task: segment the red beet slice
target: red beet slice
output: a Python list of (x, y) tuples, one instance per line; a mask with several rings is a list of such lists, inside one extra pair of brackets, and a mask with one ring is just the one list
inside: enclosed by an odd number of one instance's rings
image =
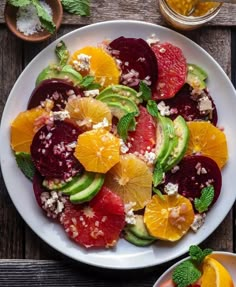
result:
[(182, 115), (186, 121), (203, 120), (212, 122), (215, 126), (217, 123), (218, 118), (217, 114), (217, 110), (213, 100), (209, 94), (205, 89), (205, 93), (212, 103), (213, 109), (212, 115), (211, 119), (208, 115), (201, 114), (199, 109), (198, 108), (198, 103), (191, 95), (192, 88), (188, 85), (186, 84), (181, 89), (174, 98), (164, 100), (165, 104), (171, 108), (174, 112), (174, 113), (170, 115), (170, 117), (173, 121), (178, 115)]
[(147, 85), (151, 86), (152, 88), (155, 87), (157, 79), (157, 60), (154, 53), (150, 47), (147, 42), (142, 39), (119, 37), (111, 42), (108, 48), (111, 49), (111, 55), (120, 61), (121, 61), (120, 66), (122, 73), (120, 82), (124, 85), (129, 86), (133, 88), (138, 89), (140, 80), (145, 81)]
[(173, 172), (175, 170), (169, 171), (166, 175), (164, 185), (169, 183), (178, 184), (178, 193), (190, 199), (191, 201), (201, 196), (201, 190), (208, 185), (213, 185), (215, 192), (215, 196), (212, 204), (214, 204), (219, 196), (221, 190), (222, 180), (221, 172), (217, 164), (213, 160), (209, 158), (204, 156), (197, 155), (195, 156), (190, 156), (184, 157), (182, 161), (178, 165), (179, 169)]
[(78, 126), (67, 119), (66, 121), (55, 121), (53, 125), (50, 126), (48, 125), (43, 126), (35, 135), (31, 147), (31, 153), (32, 159), (37, 169), (41, 175), (50, 178), (56, 178), (65, 179), (69, 178), (82, 171), (82, 166), (77, 159), (73, 155), (78, 136), (81, 132)]
[(181, 49), (169, 43), (165, 43), (159, 44), (160, 43), (152, 45), (152, 49), (156, 56), (158, 63), (158, 75), (157, 84), (155, 89), (153, 93), (153, 98), (154, 100), (171, 98), (175, 96), (175, 95), (180, 89), (186, 81), (187, 67), (186, 60), (183, 54)]
[(109, 247), (115, 245), (125, 224), (125, 216), (124, 205), (120, 197), (112, 192), (107, 188), (103, 186), (99, 193), (87, 204), (78, 205), (74, 205), (69, 202), (66, 203), (66, 207), (61, 217), (61, 221), (69, 237), (81, 245), (87, 248), (96, 247)]
[(140, 105), (139, 110), (140, 112), (138, 117), (136, 119), (137, 123), (136, 126), (136, 130), (128, 133), (128, 146), (130, 146), (129, 151), (129, 153), (132, 153), (137, 152), (143, 154), (147, 151), (149, 152), (154, 148), (156, 140), (156, 125), (151, 115), (148, 113), (146, 108)]
[(69, 96), (74, 94), (77, 95), (82, 95), (82, 91), (77, 87), (74, 86), (68, 81), (60, 79), (49, 79), (41, 82), (33, 91), (29, 100), (27, 109), (28, 108), (29, 109), (36, 107), (40, 105), (47, 99), (53, 100), (54, 104), (53, 111), (59, 111), (64, 109), (66, 104), (66, 102)]
[(43, 178), (40, 174), (36, 172), (33, 179), (33, 188), (35, 197), (38, 204), (42, 209), (41, 195), (42, 193), (48, 191), (42, 186)]

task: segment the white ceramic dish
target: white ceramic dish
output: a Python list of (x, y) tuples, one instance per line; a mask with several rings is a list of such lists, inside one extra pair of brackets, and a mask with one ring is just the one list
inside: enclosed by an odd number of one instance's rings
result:
[[(227, 252), (214, 252), (212, 255), (212, 257), (219, 261), (229, 272), (232, 278), (235, 285), (236, 287), (236, 254), (231, 253)], [(156, 282), (153, 287), (160, 287), (161, 284), (170, 279), (171, 279), (172, 273), (175, 267), (185, 260), (188, 258), (186, 258), (178, 262), (169, 268)]]
[[(0, 136), (1, 140), (1, 163), (3, 175), (9, 194), (15, 206), (25, 221), (36, 234), (55, 249), (72, 258), (90, 264), (107, 268), (123, 269), (140, 268), (161, 264), (177, 257), (187, 252), (189, 245), (198, 244), (208, 237), (217, 227), (225, 217), (235, 201), (236, 195), (232, 181), (235, 175), (236, 165), (236, 151), (235, 147), (236, 137), (235, 127), (236, 115), (234, 108), (236, 104), (235, 90), (225, 73), (212, 57), (207, 54), (203, 49), (187, 38), (169, 29), (151, 24), (135, 21), (111, 21), (91, 25), (74, 31), (55, 41), (35, 57), (25, 69), (13, 87), (5, 107), (2, 119)], [(168, 41), (180, 47), (189, 62), (196, 63), (203, 67), (209, 74), (208, 86), (218, 108), (219, 124), (224, 126), (229, 148), (229, 161), (223, 172), (223, 183), (221, 195), (207, 217), (205, 225), (195, 234), (189, 232), (183, 239), (176, 243), (159, 242), (155, 245), (144, 248), (138, 248), (121, 239), (115, 249), (94, 251), (83, 249), (69, 240), (60, 225), (46, 218), (38, 207), (32, 191), (32, 184), (28, 181), (17, 167), (10, 147), (9, 134), (11, 121), (16, 117), (19, 112), (25, 110), (37, 76), (42, 69), (55, 60), (54, 51), (56, 44), (62, 38), (71, 52), (87, 45), (95, 45), (105, 39), (113, 39), (122, 35), (128, 37), (140, 37), (146, 40), (153, 32), (163, 41)]]

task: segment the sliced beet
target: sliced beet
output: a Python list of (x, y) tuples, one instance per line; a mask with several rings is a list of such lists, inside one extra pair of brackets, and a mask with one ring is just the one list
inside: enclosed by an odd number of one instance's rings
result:
[(120, 61), (121, 61), (120, 66), (122, 73), (120, 82), (124, 85), (129, 86), (135, 89), (138, 89), (140, 80), (145, 81), (147, 85), (153, 88), (156, 84), (157, 78), (157, 60), (154, 53), (150, 47), (147, 42), (140, 38), (126, 38), (122, 36), (114, 40), (110, 43), (108, 48), (111, 50), (111, 55)]
[(164, 189), (163, 187), (169, 183), (178, 184), (178, 193), (188, 198), (192, 201), (196, 198), (199, 198), (201, 195), (201, 190), (208, 185), (213, 185), (215, 193), (214, 199), (212, 204), (214, 204), (219, 196), (221, 190), (222, 180), (221, 172), (217, 164), (211, 159), (204, 156), (197, 155), (191, 156), (184, 157), (182, 161), (178, 165), (179, 169), (175, 169), (166, 173), (165, 181), (161, 188)]
[(213, 109), (211, 118), (208, 113), (208, 115), (201, 114), (199, 109), (198, 108), (198, 103), (196, 99), (195, 101), (191, 94), (192, 88), (187, 84), (181, 88), (181, 89), (174, 98), (164, 100), (165, 104), (170, 107), (173, 111), (173, 113), (169, 117), (173, 120), (179, 115), (183, 116), (186, 121), (203, 120), (209, 121), (213, 123), (212, 124), (216, 125), (217, 123), (218, 118), (217, 114), (217, 110), (213, 100), (209, 94), (205, 89), (204, 93), (209, 99), (212, 103)]
[(54, 104), (53, 111), (59, 111), (64, 109), (66, 104), (66, 102), (69, 96), (74, 94), (77, 95), (81, 95), (83, 94), (81, 90), (77, 87), (73, 86), (74, 85), (70, 82), (66, 80), (60, 79), (49, 79), (42, 81), (33, 91), (29, 100), (27, 109), (31, 109), (40, 105), (47, 99), (53, 100)]
[(152, 49), (154, 52), (158, 62), (158, 75), (157, 84), (154, 91), (152, 96), (154, 100), (171, 98), (175, 96), (175, 95), (180, 89), (186, 81), (187, 69), (187, 65), (186, 60), (181, 49), (167, 42), (165, 43), (159, 43), (152, 45)]
[(48, 125), (43, 126), (35, 135), (31, 147), (31, 153), (32, 159), (37, 169), (43, 177), (44, 176), (51, 178), (67, 179), (82, 171), (82, 166), (77, 159), (73, 155), (78, 136), (81, 132), (78, 126), (72, 122), (68, 120), (64, 121), (54, 121), (54, 124), (50, 126)]
[(43, 178), (38, 172), (36, 172), (33, 179), (33, 188), (35, 197), (38, 204), (42, 209), (41, 195), (42, 193), (48, 191), (42, 186)]

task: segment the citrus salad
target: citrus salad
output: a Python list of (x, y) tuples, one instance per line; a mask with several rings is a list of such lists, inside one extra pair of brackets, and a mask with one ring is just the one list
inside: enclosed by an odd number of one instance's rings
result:
[(170, 42), (161, 42), (153, 35), (148, 39), (120, 37), (114, 40), (105, 40), (97, 45), (83, 47), (71, 54), (62, 40), (55, 47), (58, 62), (51, 63), (37, 76), (35, 88), (29, 96), (27, 110), (20, 113), (11, 124), (11, 146), (20, 169), (32, 182), (36, 200), (46, 216), (59, 223), (72, 240), (84, 247), (108, 248), (114, 246), (121, 237), (136, 246), (148, 246), (157, 240), (176, 241), (180, 239), (188, 232), (196, 232), (204, 223), (207, 213), (219, 197), (222, 181), (221, 170), (228, 160), (227, 142), (223, 130), (217, 127), (217, 109), (207, 87), (207, 73), (196, 64), (188, 63), (181, 49)]

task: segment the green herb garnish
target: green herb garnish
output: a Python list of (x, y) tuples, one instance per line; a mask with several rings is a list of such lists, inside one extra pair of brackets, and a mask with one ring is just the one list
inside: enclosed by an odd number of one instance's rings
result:
[(165, 200), (164, 196), (160, 190), (156, 188), (152, 187), (154, 188), (152, 189), (154, 193), (158, 195), (162, 200)]
[(30, 4), (31, 2), (31, 0), (8, 0), (8, 3), (13, 6), (18, 7), (22, 7)]
[(154, 187), (155, 187), (161, 183), (163, 179), (164, 175), (164, 172), (162, 167), (160, 163), (158, 161), (155, 165), (153, 173), (153, 183)]
[(121, 137), (125, 142), (128, 136), (128, 132), (129, 130), (133, 130), (134, 128), (135, 117), (137, 114), (136, 112), (132, 112), (125, 115), (120, 119), (117, 125), (117, 131), (120, 137)]
[(149, 114), (156, 118), (158, 118), (159, 114), (159, 113), (156, 102), (153, 100), (148, 100), (147, 105), (146, 107)]
[(15, 158), (18, 166), (25, 176), (31, 180), (32, 182), (35, 172), (35, 167), (32, 161), (31, 156), (29, 153), (21, 152), (16, 152), (15, 154)]
[(195, 198), (194, 203), (195, 208), (197, 209), (199, 213), (202, 213), (208, 210), (208, 208), (211, 204), (214, 198), (214, 187), (210, 185), (202, 189), (201, 193), (201, 197), (199, 198)]
[(145, 101), (147, 101), (151, 99), (151, 90), (147, 85), (147, 84), (142, 81), (140, 81), (139, 86), (139, 91), (141, 94), (141, 98)]
[(70, 13), (75, 14), (82, 16), (89, 16), (90, 14), (90, 1), (88, 0), (61, 0), (63, 7), (66, 11)]
[(65, 66), (69, 58), (69, 52), (64, 42), (65, 41), (61, 41), (56, 45), (55, 52), (58, 58), (60, 63), (59, 62), (60, 66)]

